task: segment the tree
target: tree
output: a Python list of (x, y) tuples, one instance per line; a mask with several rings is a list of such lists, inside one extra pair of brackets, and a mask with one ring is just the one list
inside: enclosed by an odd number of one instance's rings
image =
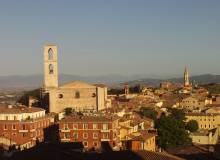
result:
[(163, 148), (166, 149), (166, 148), (175, 147), (181, 145), (187, 145), (191, 144), (191, 138), (189, 137), (189, 133), (187, 132), (185, 128), (185, 124), (184, 120), (185, 118), (184, 113), (182, 110), (174, 109), (176, 110), (171, 109), (170, 112), (170, 113), (167, 117), (166, 115), (162, 116), (161, 117), (160, 119), (156, 121), (156, 127), (158, 131), (158, 145)]
[(196, 132), (198, 129), (198, 122), (194, 120), (190, 120), (189, 123), (188, 121), (185, 128), (191, 132)]
[(185, 116), (184, 110), (175, 108), (168, 108), (168, 110), (171, 114), (171, 115), (175, 117), (175, 119), (182, 121), (184, 121), (186, 119)]
[(19, 98), (17, 102), (22, 104), (28, 106), (29, 98), (29, 96), (36, 97), (34, 98), (40, 99), (40, 89), (34, 89), (36, 90), (26, 91), (25, 91), (23, 95)]
[(157, 114), (158, 114), (153, 108), (141, 107), (139, 113), (141, 116), (149, 118), (155, 120), (157, 119)]

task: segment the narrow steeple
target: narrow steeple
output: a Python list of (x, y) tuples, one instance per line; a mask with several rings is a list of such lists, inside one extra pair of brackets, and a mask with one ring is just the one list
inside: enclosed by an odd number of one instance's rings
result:
[(190, 85), (189, 78), (189, 72), (187, 68), (188, 67), (185, 67), (184, 76), (184, 86), (186, 87)]

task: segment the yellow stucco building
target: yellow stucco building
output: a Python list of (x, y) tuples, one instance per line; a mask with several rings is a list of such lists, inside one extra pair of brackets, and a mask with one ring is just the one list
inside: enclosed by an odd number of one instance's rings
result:
[(194, 120), (198, 122), (199, 129), (206, 129), (210, 130), (216, 128), (220, 125), (220, 114), (218, 113), (187, 113), (186, 116), (186, 121)]

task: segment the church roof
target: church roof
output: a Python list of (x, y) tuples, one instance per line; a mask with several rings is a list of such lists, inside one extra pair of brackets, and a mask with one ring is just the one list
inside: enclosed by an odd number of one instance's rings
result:
[(73, 81), (68, 83), (67, 83), (59, 87), (60, 88), (96, 88), (96, 86), (92, 85), (89, 84), (81, 81)]

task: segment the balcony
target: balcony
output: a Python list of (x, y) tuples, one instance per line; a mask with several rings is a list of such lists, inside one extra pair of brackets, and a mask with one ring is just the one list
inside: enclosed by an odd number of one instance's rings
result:
[(70, 142), (70, 138), (61, 138), (61, 142)]
[(102, 128), (101, 132), (104, 133), (109, 133), (111, 131), (109, 130), (103, 130)]
[(101, 141), (102, 142), (110, 141), (110, 139), (108, 138), (102, 138)]
[(25, 130), (23, 129), (18, 131), (21, 133), (27, 133), (28, 131), (29, 130)]
[(37, 130), (35, 129), (31, 129), (30, 132), (35, 132)]
[(66, 128), (64, 129), (60, 129), (61, 132), (70, 132), (70, 129)]

